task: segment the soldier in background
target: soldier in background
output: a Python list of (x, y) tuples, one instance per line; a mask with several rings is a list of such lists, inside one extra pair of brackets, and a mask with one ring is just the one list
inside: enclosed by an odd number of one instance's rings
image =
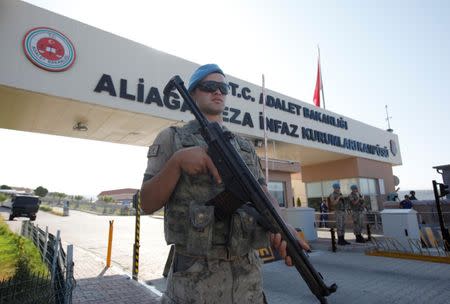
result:
[(344, 239), (345, 234), (345, 220), (346, 214), (345, 201), (343, 196), (340, 190), (340, 184), (335, 182), (332, 186), (334, 191), (329, 195), (329, 212), (335, 211), (336, 226), (338, 238), (338, 245), (348, 245), (351, 244)]
[(364, 208), (365, 210), (364, 202), (364, 198), (359, 192), (357, 185), (351, 185), (351, 192), (349, 196), (348, 196), (352, 213), (353, 224), (353, 228), (357, 243), (366, 243), (362, 235), (362, 230), (364, 218)]

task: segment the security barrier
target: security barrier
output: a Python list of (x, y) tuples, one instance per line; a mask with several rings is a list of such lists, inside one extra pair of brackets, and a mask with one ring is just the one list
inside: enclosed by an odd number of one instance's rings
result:
[(0, 304), (7, 303), (44, 303), (67, 304), (72, 303), (72, 292), (75, 286), (76, 282), (74, 278), (73, 245), (67, 245), (67, 253), (63, 250), (61, 242), (59, 229), (56, 236), (48, 232), (48, 226), (45, 231), (40, 228), (29, 221), (22, 221), (21, 235), (32, 241), (39, 250), (43, 261), (47, 265), (49, 272), (34, 274), (23, 272), (25, 275), (16, 276), (6, 281), (0, 282)]

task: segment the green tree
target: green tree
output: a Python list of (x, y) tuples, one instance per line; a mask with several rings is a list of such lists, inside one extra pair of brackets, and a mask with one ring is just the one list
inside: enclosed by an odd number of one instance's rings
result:
[(58, 192), (55, 192), (55, 196), (60, 199), (65, 199), (63, 198), (67, 197), (67, 194)]
[(114, 202), (114, 199), (112, 197), (108, 196), (103, 196), (102, 195), (101, 200), (105, 202), (110, 203)]
[(35, 195), (39, 196), (40, 197), (44, 197), (48, 194), (48, 190), (45, 188), (41, 186), (37, 187), (34, 191)]
[(8, 196), (2, 193), (0, 193), (0, 202), (1, 202), (5, 201), (8, 197)]
[(68, 194), (57, 192), (53, 192), (49, 194), (53, 195), (52, 196), (57, 198), (58, 199), (58, 203), (60, 203), (62, 199), (63, 199), (68, 196), (66, 195)]
[(78, 209), (80, 205), (80, 201), (84, 199), (85, 198), (81, 195), (76, 195), (72, 198), (74, 198), (75, 202), (74, 208)]
[(2, 185), (1, 184), (0, 189), (11, 190), (12, 188), (6, 185)]

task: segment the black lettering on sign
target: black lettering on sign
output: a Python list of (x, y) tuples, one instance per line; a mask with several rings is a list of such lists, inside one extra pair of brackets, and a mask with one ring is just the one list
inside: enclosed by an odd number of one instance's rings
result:
[(250, 113), (246, 112), (245, 111), (242, 123), (242, 126), (247, 126), (247, 125), (252, 128), (254, 128), (253, 122), (251, 117)]
[(163, 107), (163, 102), (160, 95), (158, 88), (154, 87), (151, 87), (146, 98), (145, 103), (146, 104), (156, 103), (159, 107)]
[(120, 79), (120, 97), (126, 99), (135, 101), (135, 96), (127, 92), (127, 80), (125, 79)]
[(237, 89), (239, 86), (239, 85), (232, 82), (229, 82), (229, 85), (231, 89), (231, 94), (232, 96), (236, 96), (237, 90)]
[[(180, 102), (179, 98), (180, 98), (178, 94), (174, 92), (170, 92), (166, 95), (164, 95), (164, 104), (168, 109), (175, 110), (180, 108)], [(171, 98), (172, 96), (172, 100)]]
[(139, 78), (139, 83), (137, 85), (137, 101), (139, 102), (143, 102), (144, 92), (144, 83), (143, 85), (144, 80), (143, 78)]
[(186, 112), (187, 110), (191, 111), (191, 110), (188, 104), (184, 101), (183, 102), (182, 106), (180, 110), (182, 112)]
[(230, 112), (234, 113), (233, 114), (229, 121), (231, 123), (237, 124), (241, 124), (241, 121), (237, 119), (239, 116), (241, 112), (239, 109), (231, 108), (229, 108)]
[(289, 135), (290, 135), (290, 136), (298, 138), (299, 136), (298, 132), (297, 134), (298, 126), (299, 125), (291, 124), (290, 123), (291, 131)]
[(266, 98), (266, 105), (269, 107), (274, 107), (275, 99), (273, 96), (269, 95), (267, 95)]
[(103, 91), (104, 91), (108, 92), (110, 96), (117, 96), (115, 88), (110, 75), (105, 74), (104, 73), (98, 82), (94, 90), (94, 91), (99, 93)]
[(250, 95), (251, 90), (247, 87), (243, 87), (241, 91), (241, 94), (244, 100), (250, 100), (252, 97)]

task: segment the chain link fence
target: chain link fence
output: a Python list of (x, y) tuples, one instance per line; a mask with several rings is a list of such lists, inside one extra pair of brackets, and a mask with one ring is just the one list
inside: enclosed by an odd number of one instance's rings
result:
[[(62, 247), (59, 229), (56, 236), (48, 232), (48, 226), (44, 231), (40, 228), (29, 221), (23, 221), (21, 229), (21, 235), (32, 241), (35, 246), (39, 249), (43, 262), (47, 265), (48, 271), (40, 273), (31, 273), (26, 267), (26, 257), (21, 255), (18, 262), (16, 275), (8, 280), (0, 282), (0, 304), (7, 303), (41, 303), (72, 304), (72, 292), (76, 284), (74, 277), (73, 249), (73, 245), (67, 245), (67, 254)], [(19, 251), (21, 246), (19, 243)]]
[[(100, 215), (119, 215), (130, 216), (135, 215), (135, 210), (132, 206), (128, 205), (123, 205), (114, 203), (110, 203), (99, 201), (95, 203), (86, 202), (82, 201), (70, 201), (69, 206), (69, 210), (77, 210), (95, 214)], [(44, 200), (43, 204), (47, 206), (61, 208), (62, 211), (64, 203), (58, 201)]]

